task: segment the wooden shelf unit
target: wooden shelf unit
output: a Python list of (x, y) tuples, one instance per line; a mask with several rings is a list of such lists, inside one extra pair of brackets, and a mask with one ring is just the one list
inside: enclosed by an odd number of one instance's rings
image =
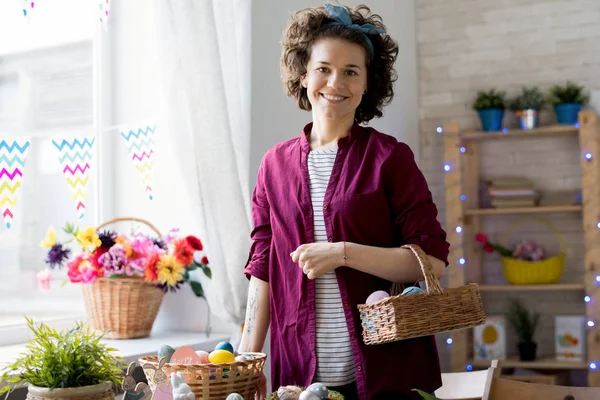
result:
[[(445, 174), (446, 223), (450, 248), (448, 276), (448, 287), (457, 287), (467, 283), (466, 276), (475, 282), (483, 282), (482, 254), (474, 240), (474, 234), (480, 231), (482, 217), (497, 215), (576, 212), (582, 214), (583, 230), (585, 281), (578, 283), (547, 285), (481, 285), (482, 295), (488, 292), (544, 291), (559, 290), (581, 291), (581, 301), (583, 305), (585, 294), (600, 300), (600, 287), (596, 281), (596, 275), (600, 275), (600, 229), (596, 226), (600, 220), (600, 121), (594, 111), (582, 111), (579, 115), (579, 122), (575, 125), (542, 127), (526, 131), (512, 130), (497, 132), (485, 132), (463, 131), (457, 123), (448, 123), (443, 126), (444, 148), (444, 161), (452, 167)], [(480, 180), (479, 161), (479, 145), (481, 141), (528, 140), (538, 140), (559, 136), (578, 137), (579, 148), (574, 150), (580, 153), (582, 195), (584, 200), (582, 205), (479, 209)], [(588, 367), (591, 361), (600, 366), (600, 301), (593, 301), (585, 305), (587, 319), (596, 321), (596, 326), (587, 330), (587, 360), (583, 362), (567, 362), (544, 358), (532, 363), (522, 363), (518, 360), (504, 361), (502, 365), (540, 369), (587, 369), (589, 386), (600, 386), (600, 368), (594, 370)], [(473, 330), (453, 331), (450, 364), (453, 372), (465, 371), (468, 365), (475, 367), (487, 367), (489, 362), (475, 362), (471, 360), (472, 349), (470, 345)], [(587, 152), (592, 154), (591, 160), (584, 157)], [(466, 261), (465, 265), (460, 265), (459, 260)], [(455, 231), (457, 226), (461, 226), (462, 230)]]

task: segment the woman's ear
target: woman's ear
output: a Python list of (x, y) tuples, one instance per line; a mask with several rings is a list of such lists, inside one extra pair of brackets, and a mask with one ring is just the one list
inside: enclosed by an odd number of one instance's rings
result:
[(302, 76), (301, 79), (301, 85), (303, 88), (307, 88), (307, 85), (306, 76)]

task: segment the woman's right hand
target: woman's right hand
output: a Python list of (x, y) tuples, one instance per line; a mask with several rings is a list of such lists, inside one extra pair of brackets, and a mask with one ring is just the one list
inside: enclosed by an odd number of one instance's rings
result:
[(262, 371), (261, 373), (258, 382), (258, 388), (257, 392), (255, 396), (255, 400), (266, 400), (267, 386), (267, 382), (266, 377)]

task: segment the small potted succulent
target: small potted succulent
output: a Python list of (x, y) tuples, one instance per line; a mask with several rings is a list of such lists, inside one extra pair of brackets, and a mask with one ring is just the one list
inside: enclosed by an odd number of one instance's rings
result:
[(502, 129), (502, 124), (504, 115), (504, 111), (506, 107), (506, 96), (505, 92), (497, 90), (493, 88), (487, 91), (479, 91), (475, 100), (472, 105), (473, 109), (477, 111), (480, 119), (483, 131), (498, 131)]
[(507, 319), (513, 328), (519, 340), (518, 345), (520, 360), (523, 361), (534, 361), (536, 357), (537, 344), (534, 340), (534, 336), (539, 322), (539, 314), (528, 310), (517, 300), (513, 300), (507, 315)]
[(0, 394), (11, 392), (11, 386), (28, 385), (28, 400), (40, 399), (65, 400), (115, 400), (115, 387), (120, 387), (122, 380), (122, 359), (112, 354), (116, 349), (107, 348), (101, 341), (103, 334), (98, 334), (80, 324), (74, 328), (64, 332), (59, 332), (42, 323), (34, 323), (32, 319), (26, 318), (28, 326), (33, 335), (27, 346), (27, 350), (18, 356), (18, 358), (4, 368), (0, 377), (0, 381), (8, 384), (0, 389)]
[(532, 129), (538, 126), (539, 113), (545, 103), (545, 98), (543, 93), (536, 87), (523, 87), (521, 93), (510, 102), (510, 107), (515, 113), (518, 119), (520, 127), (523, 130)]
[(581, 109), (589, 100), (589, 94), (585, 92), (584, 87), (568, 80), (565, 85), (555, 85), (550, 90), (549, 102), (553, 105), (557, 119), (559, 124), (575, 124), (578, 120), (578, 114)]

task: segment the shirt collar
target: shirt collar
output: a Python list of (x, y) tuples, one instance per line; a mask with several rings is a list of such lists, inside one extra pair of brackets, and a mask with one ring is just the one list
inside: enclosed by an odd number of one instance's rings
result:
[[(338, 142), (338, 148), (342, 149), (344, 148), (354, 141), (360, 138), (364, 133), (364, 128), (355, 122), (351, 128), (347, 136), (342, 138)], [(303, 152), (309, 153), (310, 149), (309, 137), (312, 129), (313, 123), (311, 122), (304, 127), (303, 132), (301, 136), (301, 145)]]

